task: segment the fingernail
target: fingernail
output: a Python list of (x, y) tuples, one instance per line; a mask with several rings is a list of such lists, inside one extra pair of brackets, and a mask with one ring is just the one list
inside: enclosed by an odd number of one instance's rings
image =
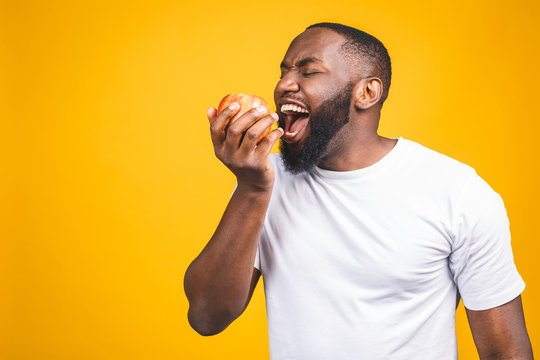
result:
[(239, 108), (239, 104), (237, 102), (233, 102), (229, 107), (229, 109), (234, 110), (238, 109)]
[(279, 118), (278, 114), (276, 113), (272, 113), (270, 114), (273, 119), (278, 120)]
[(266, 108), (263, 106), (257, 106), (256, 108), (256, 112), (260, 114), (262, 114), (266, 112)]

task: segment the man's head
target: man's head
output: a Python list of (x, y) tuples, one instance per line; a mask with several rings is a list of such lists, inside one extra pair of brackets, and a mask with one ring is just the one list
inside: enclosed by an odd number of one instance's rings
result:
[[(359, 30), (338, 24), (328, 23), (321, 23), (310, 26), (291, 43), (281, 65), (281, 78), (276, 86), (274, 95), (280, 120), (280, 126), (287, 132), (282, 136), (281, 150), (283, 159), (288, 170), (295, 173), (311, 169), (330, 151), (337, 151), (347, 140), (346, 132), (376, 132), (381, 107), (388, 95), (391, 73), (390, 59), (384, 46), (376, 38)], [(358, 121), (365, 122), (364, 127), (358, 127)]]

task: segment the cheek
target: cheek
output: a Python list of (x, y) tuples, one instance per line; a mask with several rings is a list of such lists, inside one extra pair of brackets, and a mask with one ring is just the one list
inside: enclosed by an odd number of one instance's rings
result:
[(312, 88), (309, 92), (305, 92), (305, 95), (312, 109), (316, 109), (320, 107), (325, 102), (334, 98), (336, 94), (337, 90), (332, 87), (327, 86), (325, 87)]
[(323, 103), (326, 98), (328, 89), (327, 87), (323, 86), (316, 82), (307, 80), (303, 82), (301, 89), (303, 95), (311, 108), (311, 109), (315, 109)]

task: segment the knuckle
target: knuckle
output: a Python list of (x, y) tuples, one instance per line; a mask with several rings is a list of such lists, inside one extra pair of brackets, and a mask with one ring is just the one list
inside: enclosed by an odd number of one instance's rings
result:
[(210, 128), (210, 133), (212, 137), (213, 138), (217, 138), (221, 135), (222, 135), (221, 131), (217, 127), (214, 122)]
[(273, 134), (269, 134), (262, 139), (259, 144), (262, 145), (264, 145), (268, 144), (273, 143), (274, 139), (275, 138), (271, 135)]
[(262, 115), (258, 113), (254, 107), (246, 112), (244, 116), (246, 116), (250, 118), (252, 120), (257, 118), (261, 116)]
[(249, 139), (252, 140), (258, 138), (258, 132), (255, 130), (249, 130), (246, 134), (245, 136)]
[(259, 146), (262, 150), (264, 150), (271, 146), (272, 144), (273, 143), (266, 138), (260, 141)]
[(228, 134), (236, 137), (242, 134), (241, 133), (240, 129), (237, 127), (230, 126), (227, 132)]
[(210, 125), (210, 131), (215, 132), (219, 130), (220, 126), (220, 121), (219, 123), (217, 117)]

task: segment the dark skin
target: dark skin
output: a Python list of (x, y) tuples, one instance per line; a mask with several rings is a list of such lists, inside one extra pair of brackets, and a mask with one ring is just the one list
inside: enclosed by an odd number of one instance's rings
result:
[[(363, 168), (373, 164), (386, 155), (396, 144), (397, 140), (378, 136), (377, 131), (380, 115), (380, 108), (377, 104), (382, 94), (382, 81), (376, 77), (362, 78), (340, 54), (340, 47), (344, 40), (342, 36), (328, 29), (315, 28), (306, 31), (297, 37), (291, 44), (282, 63), (282, 77), (276, 86), (274, 97), (278, 108), (289, 99), (296, 99), (307, 105), (314, 111), (331, 94), (336, 92), (352, 80), (356, 82), (350, 109), (350, 122), (344, 126), (330, 143), (325, 155), (317, 166), (325, 169), (337, 171), (345, 171)], [(298, 149), (302, 146), (304, 137), (300, 141), (288, 146)], [(314, 59), (305, 65), (302, 59)], [(309, 133), (309, 122), (305, 132)]]
[[(215, 108), (210, 108), (208, 112), (212, 139), (216, 155), (237, 177), (237, 187), (214, 234), (199, 256), (190, 265), (185, 276), (185, 290), (190, 304), (188, 318), (192, 327), (202, 335), (213, 335), (222, 331), (244, 311), (250, 300), (261, 274), (253, 265), (260, 236), (274, 181), (275, 173), (267, 157), (272, 147), (284, 133), (282, 129), (273, 130), (258, 146), (255, 142), (268, 126), (276, 121), (271, 115), (262, 117), (253, 110), (244, 115), (225, 132), (225, 126), (238, 110), (228, 108), (218, 116)], [(322, 28), (312, 28), (299, 35), (291, 44), (282, 62), (282, 76), (275, 89), (275, 101), (278, 109), (290, 100), (298, 101), (314, 112), (320, 104), (352, 80), (355, 82), (350, 108), (350, 121), (335, 135), (317, 166), (328, 170), (343, 171), (359, 169), (372, 165), (386, 155), (394, 146), (397, 140), (381, 137), (377, 133), (380, 116), (379, 100), (383, 91), (382, 81), (377, 77), (359, 73), (341, 55), (339, 49), (345, 38), (331, 30)], [(496, 308), (480, 311), (465, 309), (480, 359), (533, 359), (531, 346), (525, 325), (521, 296)], [(309, 122), (300, 138), (288, 144), (293, 151), (299, 151), (305, 138), (309, 135)]]
[(473, 337), (480, 359), (533, 359), (533, 353), (529, 337), (526, 329), (521, 296), (503, 305), (487, 310), (479, 311), (475, 311), (465, 308)]

